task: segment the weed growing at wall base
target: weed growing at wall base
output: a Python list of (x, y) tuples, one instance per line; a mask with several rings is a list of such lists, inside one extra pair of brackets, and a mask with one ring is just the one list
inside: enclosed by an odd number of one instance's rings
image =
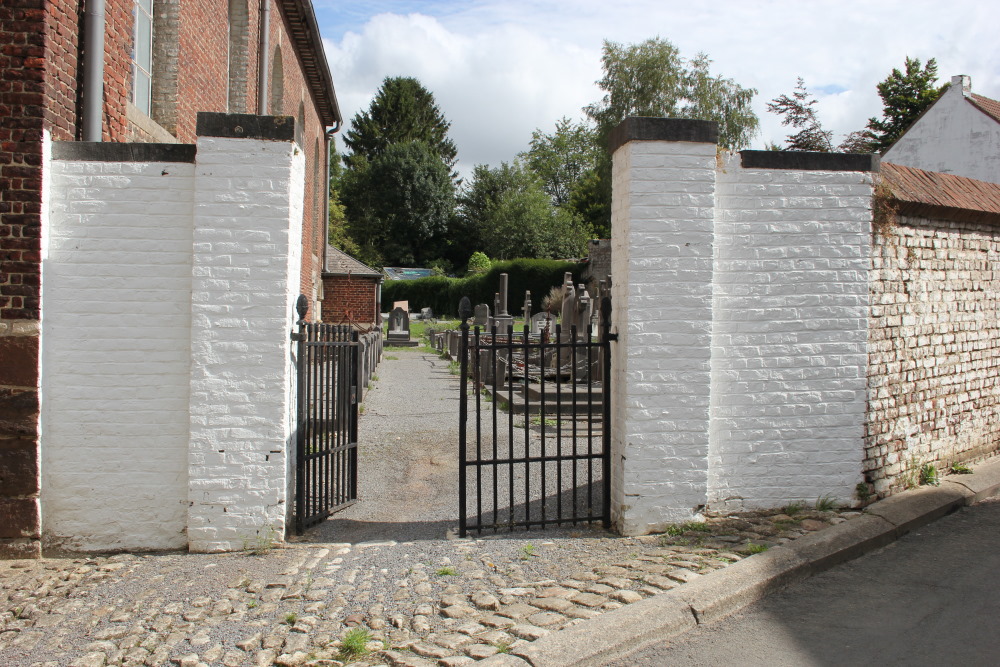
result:
[(262, 556), (274, 549), (278, 542), (278, 538), (277, 531), (271, 526), (266, 526), (258, 530), (257, 535), (251, 538), (244, 538), (242, 542), (243, 551), (248, 552), (255, 556)]

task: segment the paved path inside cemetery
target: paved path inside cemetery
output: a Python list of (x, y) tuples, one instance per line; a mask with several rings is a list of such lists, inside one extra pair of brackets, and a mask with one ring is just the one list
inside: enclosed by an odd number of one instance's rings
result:
[[(559, 630), (687, 584), (763, 549), (844, 522), (861, 513), (813, 510), (810, 505), (765, 513), (710, 517), (706, 524), (681, 526), (670, 535), (623, 538), (595, 529), (518, 532), (456, 540), (458, 379), (448, 372), (448, 362), (423, 348), (387, 349), (361, 420), (359, 502), (287, 546), (249, 543), (258, 553), (200, 554), (175, 553), (102, 555), (0, 562), (0, 666), (86, 667), (158, 665), (241, 667), (338, 664), (333, 659), (365, 665), (458, 666), (514, 649)], [(369, 655), (348, 656), (341, 638), (354, 627), (370, 631)]]
[(989, 665), (998, 663), (1000, 635), (996, 630), (1000, 609), (1000, 498), (995, 497), (934, 522), (881, 549), (778, 593), (726, 620), (701, 627), (664, 646), (655, 647), (612, 664), (617, 667), (702, 666), (733, 665), (761, 666), (906, 665)]

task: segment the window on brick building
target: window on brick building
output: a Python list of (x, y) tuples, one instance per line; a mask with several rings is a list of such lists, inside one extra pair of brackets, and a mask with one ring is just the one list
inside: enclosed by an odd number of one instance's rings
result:
[(282, 57), (280, 47), (276, 47), (272, 61), (271, 72), (271, 79), (269, 113), (272, 115), (282, 115), (284, 94), (283, 86), (284, 82)]
[(131, 102), (146, 115), (150, 115), (151, 105), (152, 76), (153, 24), (153, 0), (136, 0), (133, 9), (133, 20), (134, 30), (131, 57), (132, 77)]
[(248, 74), (249, 68), (249, 12), (247, 0), (229, 0), (228, 17), (229, 42), (228, 59), (228, 94), (227, 107), (229, 112), (236, 113), (245, 113), (247, 109)]

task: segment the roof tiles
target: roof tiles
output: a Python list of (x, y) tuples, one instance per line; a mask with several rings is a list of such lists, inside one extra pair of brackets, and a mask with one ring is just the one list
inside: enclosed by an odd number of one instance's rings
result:
[(325, 273), (329, 275), (338, 275), (342, 276), (346, 275), (380, 277), (382, 274), (378, 271), (369, 267), (353, 257), (334, 247), (327, 245), (327, 251)]
[(1000, 122), (1000, 101), (995, 100), (978, 94), (970, 94), (968, 98), (971, 103), (985, 113), (998, 122)]
[(1000, 185), (954, 175), (927, 171), (886, 162), (882, 162), (880, 172), (891, 191), (894, 199), (900, 203), (900, 213), (963, 220), (986, 220), (1000, 222)]

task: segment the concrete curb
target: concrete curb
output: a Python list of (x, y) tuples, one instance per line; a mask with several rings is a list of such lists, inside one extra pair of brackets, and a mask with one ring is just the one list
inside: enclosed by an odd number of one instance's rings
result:
[(909, 532), (956, 510), (984, 499), (1000, 490), (1000, 458), (976, 467), (972, 475), (951, 475), (938, 487), (926, 487), (903, 492), (867, 507), (864, 515), (753, 556), (672, 590), (601, 615), (515, 649), (512, 654), (498, 655), (479, 662), (485, 667), (560, 667), (600, 665), (688, 631), (697, 625), (721, 619), (786, 586), (890, 543)]

